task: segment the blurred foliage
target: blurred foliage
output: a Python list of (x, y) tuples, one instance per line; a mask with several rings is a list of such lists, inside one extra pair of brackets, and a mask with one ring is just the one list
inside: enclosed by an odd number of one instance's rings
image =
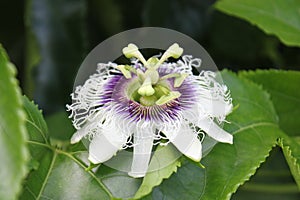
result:
[(285, 44), (291, 46), (295, 46), (300, 47), (300, 23), (299, 12), (300, 2), (296, 0), (263, 0), (265, 1), (257, 0), (221, 0), (216, 3), (215, 7), (220, 10), (230, 15), (236, 16), (242, 19), (244, 19), (257, 26), (265, 32), (265, 33), (275, 35)]
[[(31, 131), (29, 149), (33, 154), (32, 148), (42, 149), (33, 153), (45, 152), (45, 156), (41, 155), (34, 155), (45, 168), (52, 166), (54, 171), (47, 183), (47, 188), (43, 191), (30, 181), (37, 176), (46, 177), (45, 171), (38, 170), (31, 174), (26, 185), (34, 191), (34, 195), (52, 195), (52, 190), (61, 173), (68, 174), (70, 183), (78, 179), (73, 173), (75, 168), (83, 180), (82, 185), (92, 183), (92, 189), (105, 197), (110, 196), (105, 188), (92, 173), (85, 173), (83, 161), (73, 154), (54, 149), (50, 144), (60, 147), (67, 145), (56, 140), (67, 140), (74, 130), (70, 125), (65, 112), (65, 104), (70, 102), (70, 96), (77, 71), (86, 54), (102, 41), (114, 34), (133, 28), (145, 26), (157, 26), (173, 29), (189, 35), (200, 43), (209, 53), (220, 69), (228, 68), (234, 71), (245, 69), (300, 69), (300, 48), (287, 46), (276, 37), (271, 35), (266, 35), (263, 31), (243, 20), (222, 13), (213, 7), (215, 1), (207, 0), (166, 0), (162, 1), (152, 0), (31, 0), (22, 1), (12, 0), (0, 2), (0, 21), (1, 25), (0, 34), (0, 41), (7, 50), (13, 63), (17, 64), (18, 78), (21, 83), (21, 88), (25, 94), (33, 98), (46, 115), (46, 119), (52, 141), (48, 137), (44, 126), (42, 130), (47, 136), (44, 146), (37, 147), (33, 145), (35, 139), (33, 134), (39, 134), (39, 130)], [(233, 195), (233, 199), (297, 199), (299, 194), (287, 164), (282, 155), (281, 149), (274, 149), (264, 165), (258, 171), (255, 176)], [(280, 86), (277, 81), (281, 78), (272, 79), (270, 74), (264, 72), (253, 74), (246, 73), (239, 75), (262, 85), (265, 90), (270, 93), (276, 109), (292, 108), (299, 105), (299, 101), (283, 95), (284, 99), (293, 104), (282, 104), (281, 96), (277, 94), (273, 87)], [(145, 199), (160, 197), (164, 193), (173, 192), (172, 180), (183, 180), (188, 184), (195, 181), (194, 187), (201, 185), (198, 180), (204, 177), (203, 173), (189, 179), (185, 179), (185, 171), (198, 171), (197, 166), (185, 163), (179, 170), (179, 175), (173, 177), (154, 190), (153, 197), (149, 196)], [(27, 114), (40, 112), (25, 98), (24, 103), (27, 108)], [(62, 192), (66, 195), (70, 192), (79, 191), (63, 181), (64, 185)], [(288, 155), (291, 142), (282, 140), (281, 144), (285, 154)], [(122, 175), (116, 177), (128, 184), (135, 185), (134, 191), (137, 183)], [(95, 175), (100, 176), (117, 173), (103, 167), (104, 171)], [(46, 125), (37, 123), (42, 117), (37, 114), (33, 114), (32, 124)], [(283, 113), (279, 113), (280, 120), (278, 124), (282, 125), (282, 120), (289, 120)], [(22, 197), (27, 200), (33, 194), (26, 190)], [(292, 120), (293, 129), (298, 126), (297, 115)], [(299, 76), (291, 73), (283, 79), (287, 85), (290, 76)], [(290, 96), (298, 89), (295, 84), (291, 92), (287, 91)], [(31, 160), (31, 167), (36, 169), (37, 161)], [(288, 162), (291, 167), (294, 163), (293, 154)], [(11, 195), (16, 195), (19, 189), (14, 187)], [(15, 173), (19, 180), (25, 172)], [(289, 133), (291, 127), (280, 127)], [(64, 165), (74, 169), (66, 171)], [(81, 195), (88, 195), (88, 191), (83, 191)], [(261, 21), (252, 21), (260, 26)], [(34, 129), (28, 124), (27, 130)], [(196, 195), (202, 195), (200, 189)], [(249, 16), (241, 17), (250, 20)], [(293, 169), (293, 173), (297, 173), (297, 169)], [(119, 184), (116, 191), (120, 193), (125, 191), (118, 191)], [(290, 4), (297, 1), (289, 0)], [(296, 5), (292, 10), (299, 9)], [(232, 188), (228, 193), (235, 192)], [(214, 163), (213, 159), (206, 161)], [(279, 90), (286, 91), (284, 87)], [(242, 183), (240, 179), (236, 184)], [(293, 136), (299, 135), (298, 131)], [(291, 19), (284, 17), (287, 21)], [(69, 191), (70, 186), (73, 190)]]
[(14, 65), (10, 62), (6, 53), (1, 44), (0, 45), (0, 93), (1, 95), (0, 102), (0, 166), (1, 170), (0, 175), (0, 199), (15, 199), (21, 190), (21, 184), (28, 171), (26, 166), (29, 155), (26, 142), (27, 140), (27, 133), (25, 125), (26, 121), (25, 113), (23, 109), (21, 92), (15, 77), (16, 69)]

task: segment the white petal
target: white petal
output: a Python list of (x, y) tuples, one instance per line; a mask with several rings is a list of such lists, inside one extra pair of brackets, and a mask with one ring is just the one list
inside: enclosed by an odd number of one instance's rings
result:
[(216, 99), (200, 97), (198, 101), (199, 101), (199, 104), (203, 106), (203, 111), (211, 116), (216, 117), (224, 117), (232, 111), (232, 104), (229, 102), (228, 102), (223, 99)]
[(133, 160), (131, 168), (131, 170), (128, 174), (133, 177), (137, 178), (140, 177), (144, 177), (147, 172), (152, 150), (153, 144), (153, 130), (147, 129), (149, 130), (145, 130), (141, 129), (143, 130), (137, 130), (137, 131), (134, 138), (135, 142), (133, 143), (137, 144), (133, 147)]
[(75, 132), (71, 138), (70, 143), (73, 144), (77, 143), (85, 136), (89, 134), (89, 130), (91, 126), (95, 126), (96, 127), (98, 123), (102, 121), (101, 118), (104, 116), (99, 112), (90, 117), (91, 120), (86, 122), (83, 127)]
[(84, 136), (88, 134), (87, 130), (86, 132), (84, 128), (82, 128), (75, 132), (71, 138), (71, 139), (70, 143), (73, 144), (78, 143)]
[(164, 133), (167, 137), (174, 145), (179, 151), (189, 158), (195, 161), (195, 162), (199, 162), (201, 160), (202, 154), (202, 146), (200, 141), (197, 136), (189, 126), (182, 126), (178, 132), (176, 132), (164, 131)]
[(96, 134), (94, 138), (92, 140), (89, 147), (89, 158), (88, 158), (93, 164), (102, 163), (108, 160), (113, 156), (115, 155), (117, 151), (121, 149), (122, 145), (126, 143), (127, 138), (123, 137), (119, 132), (114, 129), (104, 129), (101, 134)]
[(225, 131), (221, 128), (215, 123), (210, 119), (202, 119), (198, 121), (196, 125), (203, 130), (210, 136), (216, 140), (220, 142), (228, 143), (232, 144), (233, 142), (233, 136), (229, 133)]

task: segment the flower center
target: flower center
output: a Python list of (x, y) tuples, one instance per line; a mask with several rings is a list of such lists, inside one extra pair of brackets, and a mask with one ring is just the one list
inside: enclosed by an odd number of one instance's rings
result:
[(182, 95), (177, 91), (172, 91), (170, 86), (166, 80), (170, 78), (174, 78), (174, 87), (180, 87), (184, 80), (189, 74), (174, 73), (168, 74), (161, 77), (158, 72), (158, 69), (164, 61), (170, 57), (178, 58), (183, 54), (183, 49), (181, 48), (175, 43), (167, 49), (160, 59), (154, 57), (148, 58), (147, 62), (139, 51), (137, 46), (133, 44), (129, 44), (128, 46), (123, 49), (123, 54), (128, 58), (134, 57), (143, 63), (146, 70), (136, 69), (129, 65), (119, 65), (118, 68), (122, 73), (126, 79), (132, 79), (132, 73), (137, 76), (128, 87), (127, 92), (128, 97), (132, 100), (137, 102), (145, 106), (162, 105), (167, 103), (175, 99), (180, 97)]
[[(151, 86), (153, 88), (154, 92), (154, 93), (150, 95), (146, 95), (142, 94), (139, 92), (141, 87), (140, 81), (137, 80), (137, 81), (128, 87), (129, 88), (133, 88), (133, 91), (132, 89), (128, 89), (127, 91), (127, 95), (128, 95), (130, 99), (141, 104), (145, 106), (152, 106), (160, 102), (157, 100), (160, 100), (161, 101), (164, 96), (170, 96), (171, 91), (167, 85), (166, 83), (162, 83)], [(136, 86), (132, 85), (135, 84), (136, 84)], [(147, 94), (149, 93), (147, 92), (146, 92)]]

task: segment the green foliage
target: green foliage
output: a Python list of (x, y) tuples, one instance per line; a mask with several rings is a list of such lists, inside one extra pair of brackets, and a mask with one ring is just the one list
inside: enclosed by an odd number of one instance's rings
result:
[(263, 89), (264, 89), (271, 95), (271, 99), (273, 103), (279, 118), (279, 122), (280, 128), (290, 135), (293, 136), (300, 135), (300, 109), (295, 109), (300, 107), (300, 95), (299, 91), (300, 79), (300, 72), (294, 71), (267, 70), (258, 70), (256, 71), (244, 72), (240, 72), (241, 76), (249, 79), (258, 84), (262, 85)]
[(279, 125), (282, 130), (284, 130), (287, 135), (283, 135), (279, 142), (279, 144), (282, 148), (292, 173), (299, 187), (300, 187), (300, 145), (297, 141), (300, 136), (300, 118), (299, 120), (300, 110), (298, 109), (300, 106), (300, 95), (299, 91), (300, 79), (300, 73), (295, 71), (289, 71), (267, 70), (263, 71), (259, 69), (258, 71), (244, 72), (240, 72), (241, 76), (245, 77), (259, 84), (261, 84), (264, 89), (270, 93), (272, 101), (276, 110), (278, 114), (279, 120)]
[(24, 184), (24, 190), (21, 199), (46, 199), (44, 198), (56, 199), (110, 199), (110, 195), (100, 180), (96, 178), (92, 172), (86, 172), (84, 162), (78, 158), (82, 152), (67, 152), (61, 149), (58, 149), (50, 145), (49, 137), (46, 124), (41, 113), (35, 105), (26, 98), (24, 98), (24, 106), (27, 113), (27, 130), (29, 134), (29, 139), (28, 143), (30, 147), (32, 159), (34, 159), (36, 167), (32, 169)]
[[(166, 160), (166, 157), (170, 157), (175, 156), (173, 157), (175, 158), (170, 160), (175, 160), (174, 162), (158, 170), (153, 171), (146, 174), (146, 175), (143, 179), (143, 181), (138, 190), (134, 196), (135, 199), (138, 199), (150, 193), (154, 187), (159, 185), (162, 183), (163, 179), (167, 179), (168, 178), (175, 172), (177, 172), (177, 168), (181, 166), (181, 161), (177, 158), (178, 154), (174, 153), (172, 153), (177, 151), (175, 147), (171, 145), (168, 145), (168, 146), (156, 149), (156, 150), (153, 156), (152, 160), (149, 165), (150, 169), (154, 162), (158, 162), (159, 164), (164, 165), (164, 161)], [(163, 154), (161, 150), (161, 149), (164, 149)]]
[(281, 146), (286, 159), (288, 163), (292, 174), (293, 174), (294, 178), (298, 185), (299, 190), (300, 188), (300, 148), (299, 135), (297, 139), (289, 137), (284, 137), (279, 141), (279, 145)]
[(16, 73), (16, 69), (9, 60), (1, 44), (0, 45), (0, 120), (0, 169), (0, 199), (16, 199), (21, 189), (21, 183), (27, 172), (28, 151), (27, 148), (26, 139), (27, 135), (25, 125), (25, 114), (23, 110), (20, 89), (18, 85), (18, 82), (15, 77)]
[(277, 36), (284, 44), (294, 46), (300, 46), (300, 15), (299, 11), (300, 3), (298, 0), (263, 0), (265, 1), (257, 0), (220, 0), (214, 5), (217, 9), (228, 14), (247, 20), (251, 23), (256, 25), (268, 34), (273, 34)]
[[(28, 141), (31, 158), (29, 165), (31, 170), (24, 184), (24, 189), (20, 199), (62, 198), (69, 199), (108, 199), (112, 198), (161, 199), (229, 199), (234, 192), (252, 176), (269, 155), (269, 153), (277, 143), (281, 146), (295, 180), (299, 183), (299, 143), (291, 137), (297, 137), (292, 131), (289, 137), (279, 129), (280, 121), (285, 119), (287, 115), (277, 115), (275, 109), (281, 111), (286, 108), (282, 101), (287, 101), (295, 107), (298, 103), (294, 85), (299, 81), (297, 73), (272, 71), (243, 72), (238, 76), (231, 72), (223, 71), (221, 75), (225, 83), (230, 89), (235, 109), (228, 117), (229, 122), (223, 127), (234, 135), (234, 141), (232, 145), (219, 143), (212, 150), (201, 162), (206, 168), (201, 168), (198, 164), (186, 159), (178, 159), (170, 165), (157, 171), (149, 172), (144, 179), (137, 179), (130, 177), (126, 173), (115, 170), (103, 165), (94, 172), (85, 170), (88, 164), (84, 161), (88, 154), (85, 149), (79, 146), (71, 146), (67, 143), (53, 143), (45, 121), (41, 112), (34, 103), (23, 97), (23, 104), (27, 119), (23, 115), (29, 137)], [(60, 131), (59, 135), (64, 133), (64, 129), (55, 129), (56, 126), (63, 126), (67, 121), (66, 113), (54, 115), (47, 120), (52, 127), (52, 131)], [(173, 155), (174, 147), (168, 146), (160, 149), (167, 149), (162, 155), (158, 149), (154, 154), (159, 163), (163, 163), (165, 159)], [(279, 77), (283, 77), (286, 87), (275, 83)], [(287, 124), (283, 123), (282, 129), (290, 130)], [(262, 84), (262, 88), (250, 80)], [(297, 125), (297, 118), (295, 121), (289, 125)], [(263, 88), (270, 92), (270, 96)], [(67, 128), (65, 132), (71, 132)], [(21, 114), (18, 118), (23, 119)], [(274, 78), (265, 78), (269, 76)], [(273, 105), (274, 100), (275, 110)]]
[(105, 185), (114, 197), (117, 198), (123, 199), (132, 198), (139, 188), (140, 185), (142, 181), (141, 179), (133, 178), (129, 176), (126, 172), (119, 171), (115, 169), (113, 169), (105, 165), (101, 165), (98, 169), (96, 173), (96, 175)]

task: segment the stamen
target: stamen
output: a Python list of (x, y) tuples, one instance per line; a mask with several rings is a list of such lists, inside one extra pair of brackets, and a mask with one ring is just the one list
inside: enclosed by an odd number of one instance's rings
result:
[(158, 96), (168, 95), (170, 91), (170, 90), (163, 86), (159, 84), (157, 84), (154, 88), (155, 90), (155, 94)]
[(172, 91), (167, 95), (165, 95), (161, 96), (159, 100), (157, 101), (156, 102), (157, 105), (162, 105), (167, 103), (175, 99), (180, 97), (182, 95), (177, 91)]
[(168, 74), (160, 78), (160, 80), (165, 80), (171, 78), (175, 78), (174, 83), (174, 87), (180, 87), (185, 79), (190, 75), (186, 73), (181, 74), (179, 73), (174, 73), (172, 74)]
[(125, 77), (127, 79), (128, 79), (132, 78), (131, 73), (130, 71), (126, 69), (125, 65), (118, 65), (117, 67), (122, 73)]
[(180, 76), (176, 77), (174, 81), (174, 87), (180, 87), (181, 86), (183, 82), (186, 78), (187, 77), (190, 75), (185, 73), (184, 74), (180, 74)]
[(179, 77), (181, 74), (179, 73), (171, 73), (173, 74), (168, 74), (164, 76), (161, 77), (160, 80), (166, 80), (166, 79)]

